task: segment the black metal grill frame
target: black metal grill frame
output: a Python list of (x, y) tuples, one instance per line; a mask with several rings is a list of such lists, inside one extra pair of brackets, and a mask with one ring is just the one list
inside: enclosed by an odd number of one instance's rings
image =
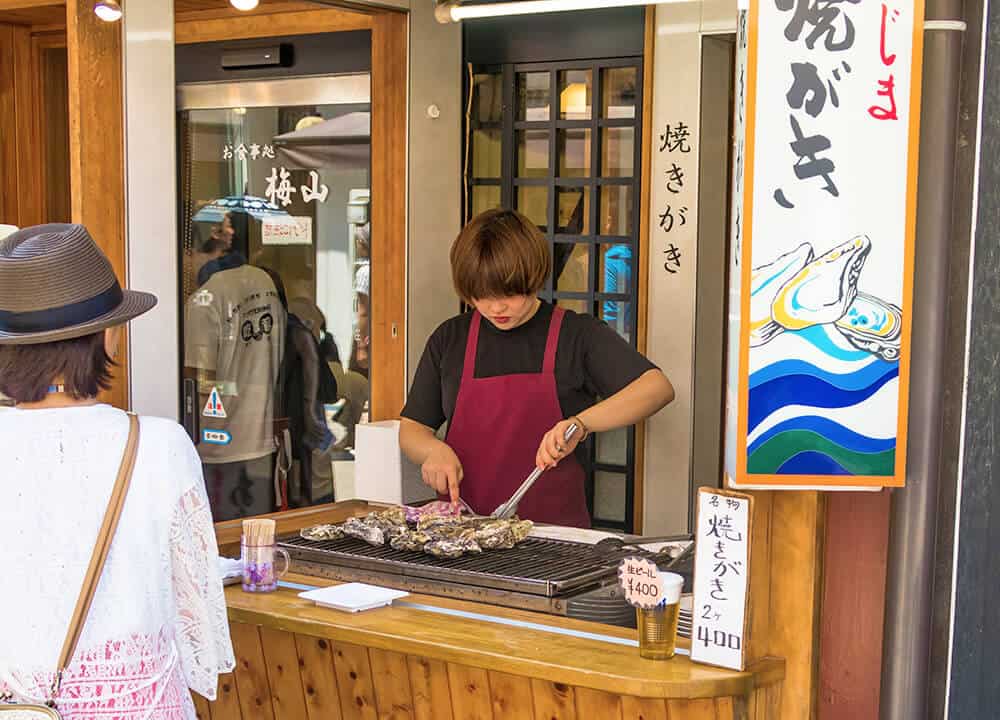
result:
[(293, 558), (304, 562), (345, 567), (424, 580), (438, 581), (553, 598), (602, 583), (615, 576), (619, 557), (606, 555), (587, 544), (531, 536), (511, 550), (490, 550), (453, 559), (439, 558), (416, 552), (396, 550), (388, 546), (375, 547), (351, 537), (325, 541), (315, 541), (295, 536), (279, 539), (278, 545), (290, 553)]

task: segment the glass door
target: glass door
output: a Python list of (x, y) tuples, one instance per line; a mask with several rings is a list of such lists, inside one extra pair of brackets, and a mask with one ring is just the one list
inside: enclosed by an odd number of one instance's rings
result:
[(198, 447), (216, 522), (334, 500), (334, 466), (353, 460), (354, 427), (366, 413), (369, 396), (370, 254), (370, 113), (368, 75), (180, 87), (179, 123), (179, 229), (184, 424)]

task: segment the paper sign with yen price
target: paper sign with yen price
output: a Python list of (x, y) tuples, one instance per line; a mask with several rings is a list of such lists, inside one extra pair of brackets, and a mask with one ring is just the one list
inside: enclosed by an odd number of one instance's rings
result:
[(627, 557), (619, 564), (619, 582), (625, 594), (626, 601), (635, 607), (651, 609), (657, 606), (663, 599), (663, 583), (657, 567), (652, 561), (635, 557)]
[(750, 559), (750, 541), (753, 500), (749, 495), (707, 488), (699, 488), (694, 577), (693, 619), (691, 659), (695, 661), (741, 671), (745, 669), (745, 657)]

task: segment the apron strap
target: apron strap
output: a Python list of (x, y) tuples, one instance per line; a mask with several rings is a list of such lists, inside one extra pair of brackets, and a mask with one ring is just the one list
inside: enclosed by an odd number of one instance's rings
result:
[(462, 376), (462, 382), (470, 381), (474, 378), (474, 374), (477, 352), (479, 334), (480, 330), (481, 316), (478, 311), (474, 311), (471, 320), (465, 353)]
[(555, 306), (553, 310), (546, 343), (544, 360), (543, 365), (543, 373), (548, 374), (553, 374), (555, 370), (555, 361), (559, 337), (561, 326), (565, 312), (561, 307)]

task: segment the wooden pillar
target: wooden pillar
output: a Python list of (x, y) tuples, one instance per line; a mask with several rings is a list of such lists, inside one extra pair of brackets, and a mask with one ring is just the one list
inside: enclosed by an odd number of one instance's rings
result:
[[(122, 22), (106, 23), (95, 17), (91, 0), (68, 0), (66, 4), (69, 86), (70, 165), (72, 221), (86, 226), (95, 240), (110, 259), (120, 281), (126, 285), (125, 198), (122, 53)], [(102, 399), (124, 409), (128, 403), (127, 340), (123, 337), (113, 388)]]
[(0, 124), (0, 222), (25, 227), (43, 222), (39, 182), (42, 158), (36, 102), (37, 92), (37, 69), (33, 62), (31, 30), (28, 26), (0, 24), (0, 116), (3, 120)]
[(371, 262), (379, 270), (372, 275), (371, 300), (372, 316), (370, 320), (372, 371), (371, 419), (378, 420), (396, 417), (402, 409), (405, 391), (406, 217), (407, 150), (406, 143), (408, 55), (408, 19), (404, 13), (382, 12), (374, 16), (372, 32), (372, 91), (371, 160), (372, 171), (371, 226)]

